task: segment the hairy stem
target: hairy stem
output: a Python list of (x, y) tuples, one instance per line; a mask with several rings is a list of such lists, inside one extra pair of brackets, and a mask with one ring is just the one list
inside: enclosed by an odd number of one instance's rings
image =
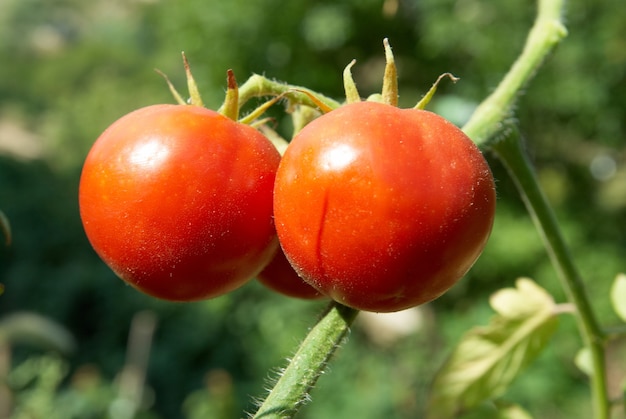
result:
[(593, 368), (592, 381), (592, 396), (596, 419), (607, 419), (609, 415), (609, 406), (606, 379), (606, 373), (604, 349), (605, 339), (587, 295), (583, 281), (575, 265), (571, 254), (562, 235), (557, 221), (552, 209), (539, 185), (535, 172), (522, 147), (518, 131), (514, 129), (506, 138), (494, 144), (493, 148), (506, 167), (517, 186), (524, 202), (542, 238), (570, 302), (574, 304), (580, 332), (586, 346), (591, 354)]
[(317, 108), (317, 104), (312, 99), (313, 96), (329, 108), (335, 109), (341, 105), (339, 102), (304, 87), (284, 83), (271, 80), (257, 74), (253, 74), (243, 85), (239, 86), (239, 107), (243, 106), (246, 102), (253, 98), (257, 97), (278, 96), (283, 95), (294, 104), (302, 104), (313, 108)]
[(307, 336), (272, 390), (253, 417), (255, 419), (277, 419), (292, 418), (303, 404), (308, 400), (309, 393), (326, 367), (327, 363), (346, 335), (350, 326), (358, 313), (355, 309), (346, 307), (335, 302), (331, 302), (327, 309), (320, 318), (316, 325), (312, 328)]
[(464, 132), (477, 144), (482, 147), (498, 133), (502, 130), (504, 121), (510, 117), (513, 104), (518, 94), (535, 73), (551, 50), (567, 35), (567, 31), (561, 21), (564, 0), (539, 0), (537, 18), (527, 37), (523, 51), (493, 93), (480, 104), (470, 119), (463, 128)]

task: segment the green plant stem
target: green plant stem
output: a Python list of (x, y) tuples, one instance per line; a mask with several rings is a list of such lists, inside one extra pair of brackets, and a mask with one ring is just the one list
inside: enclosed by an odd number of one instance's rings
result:
[[(246, 102), (255, 97), (261, 97), (285, 95), (286, 98), (294, 103), (309, 106), (313, 108), (317, 108), (316, 104), (311, 98), (312, 95), (330, 108), (335, 109), (341, 105), (339, 102), (304, 87), (297, 86), (270, 80), (258, 74), (253, 74), (243, 85), (239, 86), (239, 107), (243, 106)], [(308, 92), (308, 95), (303, 92)]]
[[(607, 395), (604, 350), (604, 337), (596, 319), (584, 288), (583, 282), (562, 236), (554, 214), (539, 185), (534, 171), (522, 147), (519, 135), (515, 130), (506, 132), (507, 122), (511, 115), (513, 105), (519, 93), (532, 77), (553, 48), (567, 35), (567, 31), (561, 21), (565, 0), (539, 0), (536, 20), (528, 35), (523, 51), (493, 93), (480, 104), (470, 119), (462, 129), (481, 148), (492, 147), (503, 162), (516, 184), (531, 216), (544, 241), (553, 264), (557, 271), (570, 302), (575, 304), (580, 333), (591, 354), (593, 367), (592, 384), (592, 395), (596, 419), (604, 419), (609, 417), (609, 404)], [(509, 134), (500, 137), (497, 134)]]
[(358, 311), (335, 302), (331, 302), (316, 324), (311, 330), (267, 397), (253, 417), (255, 419), (275, 419), (292, 418), (303, 404), (309, 399), (309, 393), (324, 370), (329, 360), (345, 337)]
[(504, 121), (511, 117), (511, 111), (516, 97), (540, 66), (545, 58), (556, 45), (567, 35), (567, 31), (561, 21), (561, 17), (565, 0), (539, 0), (536, 20), (527, 37), (524, 49), (509, 71), (502, 80), (496, 90), (479, 105), (470, 119), (462, 129), (478, 146), (483, 147), (502, 129)]
[(513, 128), (506, 137), (493, 144), (493, 149), (504, 164), (517, 186), (528, 211), (541, 235), (550, 257), (569, 299), (576, 307), (576, 315), (581, 335), (591, 354), (593, 369), (593, 373), (591, 377), (592, 397), (596, 419), (608, 419), (610, 410), (607, 390), (605, 358), (604, 352), (605, 339), (587, 295), (584, 284), (562, 235), (558, 223), (551, 207), (541, 189), (533, 168), (522, 146), (519, 132)]

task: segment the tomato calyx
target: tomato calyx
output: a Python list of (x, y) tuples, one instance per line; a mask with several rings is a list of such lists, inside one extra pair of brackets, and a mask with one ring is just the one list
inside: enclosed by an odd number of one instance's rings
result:
[(351, 73), (351, 68), (356, 64), (356, 60), (354, 58), (345, 68), (343, 72), (344, 92), (345, 90), (346, 102), (347, 104), (359, 102), (361, 101), (360, 95), (357, 88)]
[[(227, 88), (224, 101), (217, 112), (225, 116), (234, 121), (258, 128), (272, 119), (260, 117), (273, 105), (283, 99), (290, 92), (284, 92), (265, 102), (240, 119), (239, 116), (242, 103), (239, 98), (239, 87), (232, 69), (227, 69)], [(157, 69), (154, 70), (164, 78), (170, 91), (178, 105), (193, 105), (201, 107), (205, 107), (200, 93), (188, 60), (184, 52), (182, 52), (182, 58), (186, 76), (189, 99), (185, 100), (175, 87), (166, 74)]]
[(239, 98), (238, 85), (234, 73), (232, 69), (227, 69), (227, 89), (224, 103), (220, 109), (219, 112), (233, 120), (238, 120), (239, 114)]
[(416, 105), (414, 109), (424, 110), (434, 95), (440, 82), (446, 77), (450, 79), (454, 84), (460, 79), (452, 74), (448, 72), (440, 75), (428, 91), (423, 97)]
[[(369, 96), (365, 101), (378, 102), (393, 106), (398, 108), (398, 83), (397, 68), (391, 46), (389, 42), (388, 38), (384, 38), (383, 43), (385, 54), (385, 62), (386, 62), (381, 93), (376, 93)], [(345, 98), (345, 104), (350, 104), (362, 101), (362, 100), (352, 75), (352, 67), (356, 64), (356, 60), (353, 59), (345, 68), (343, 72), (343, 79)], [(460, 80), (451, 73), (447, 72), (440, 75), (427, 92), (418, 102), (413, 109), (417, 109), (424, 110), (434, 95), (440, 82), (446, 77), (455, 83)], [(327, 113), (336, 108), (330, 106), (323, 100), (317, 97), (315, 93), (302, 89), (290, 89), (303, 94), (308, 97), (323, 114)]]
[(398, 93), (397, 70), (394, 57), (387, 37), (383, 41), (385, 52), (385, 56), (386, 64), (383, 79), (382, 94), (381, 92), (383, 103), (398, 107)]
[(176, 101), (180, 105), (189, 105), (189, 104), (197, 106), (204, 107), (204, 105), (196, 83), (190, 68), (188, 60), (184, 52), (181, 52), (186, 75), (188, 91), (190, 97), (188, 101), (185, 100), (175, 87), (166, 74), (159, 70), (155, 69), (156, 72), (163, 77), (166, 82), (171, 93)]

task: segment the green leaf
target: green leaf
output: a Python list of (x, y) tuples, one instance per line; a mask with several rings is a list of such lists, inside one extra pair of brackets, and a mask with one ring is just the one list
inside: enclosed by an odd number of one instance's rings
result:
[(615, 279), (611, 288), (610, 296), (614, 310), (621, 319), (626, 322), (626, 274), (619, 274)]
[(450, 418), (475, 407), (486, 400), (492, 399), (502, 394), (522, 369), (526, 366), (539, 354), (554, 332), (557, 324), (557, 319), (554, 300), (547, 292), (530, 279), (522, 278), (516, 281), (516, 288), (502, 289), (491, 296), (490, 303), (496, 314), (487, 326), (474, 328), (465, 335), (435, 377), (429, 403), (428, 417), (432, 419)]

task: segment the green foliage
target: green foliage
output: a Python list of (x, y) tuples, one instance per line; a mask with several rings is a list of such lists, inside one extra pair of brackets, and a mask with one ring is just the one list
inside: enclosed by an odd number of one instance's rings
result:
[(497, 313), (488, 326), (475, 328), (466, 333), (436, 376), (429, 405), (429, 418), (455, 418), (458, 413), (473, 409), (485, 401), (493, 399), (503, 394), (522, 368), (526, 367), (540, 352), (553, 334), (557, 324), (555, 314), (555, 304), (551, 296), (531, 280), (523, 278), (516, 281), (517, 289), (505, 288), (494, 294), (490, 300), (491, 306)]
[(89, 418), (104, 417), (107, 412), (107, 408), (114, 399), (114, 394), (111, 387), (101, 382), (95, 371), (85, 369), (75, 376), (72, 386), (62, 389), (62, 382), (68, 373), (69, 367), (68, 363), (57, 357), (44, 355), (30, 358), (18, 365), (12, 370), (7, 378), (8, 384), (16, 396), (14, 401), (15, 407), (11, 417), (15, 419), (38, 418), (64, 419), (77, 418)]

